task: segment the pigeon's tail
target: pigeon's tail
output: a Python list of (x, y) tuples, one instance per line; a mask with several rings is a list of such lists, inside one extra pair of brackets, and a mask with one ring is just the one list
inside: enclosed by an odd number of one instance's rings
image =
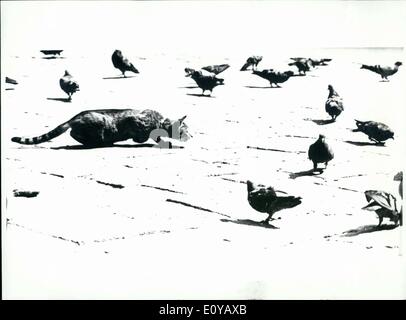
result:
[(216, 78), (217, 80), (217, 84), (220, 85), (224, 85), (224, 79), (220, 78)]
[(375, 72), (379, 72), (379, 68), (380, 69), (378, 65), (374, 66), (373, 66), (362, 64), (360, 68), (361, 69), (365, 69)]
[(252, 182), (249, 180), (247, 180), (247, 188), (248, 192), (250, 192), (254, 190), (254, 186), (253, 182)]
[(240, 70), (241, 71), (246, 71), (251, 64), (250, 62), (246, 62), (242, 67)]
[(279, 197), (279, 199), (283, 200), (284, 206), (286, 208), (292, 208), (302, 203), (301, 198), (301, 197), (288, 196), (286, 197)]
[(11, 78), (7, 77), (6, 76), (5, 81), (6, 83), (11, 84), (17, 85), (18, 83), (17, 81)]
[(131, 65), (131, 70), (129, 70), (137, 74), (139, 73), (138, 69), (135, 68), (134, 65)]

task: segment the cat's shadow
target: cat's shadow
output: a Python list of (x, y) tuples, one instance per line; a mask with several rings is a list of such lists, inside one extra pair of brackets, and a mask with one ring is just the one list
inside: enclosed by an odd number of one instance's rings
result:
[(95, 146), (73, 145), (69, 145), (57, 147), (51, 147), (51, 149), (56, 150), (83, 150), (92, 149), (111, 148), (148, 148), (169, 149), (183, 149), (184, 147), (182, 146), (170, 145), (170, 147), (163, 147), (157, 144), (149, 143), (141, 143), (139, 144), (115, 144), (108, 146)]

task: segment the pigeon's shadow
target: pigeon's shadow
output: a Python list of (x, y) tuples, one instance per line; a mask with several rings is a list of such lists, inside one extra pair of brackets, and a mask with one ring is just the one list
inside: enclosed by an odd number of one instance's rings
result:
[(187, 93), (187, 95), (191, 96), (202, 97), (210, 98), (214, 98), (216, 97), (209, 95), (211, 96), (202, 94), (197, 94)]
[(272, 89), (281, 88), (283, 87), (269, 86), (245, 86), (246, 88), (257, 89)]
[(335, 122), (335, 120), (331, 119), (323, 119), (319, 120), (314, 119), (310, 120), (312, 121), (318, 125), (325, 125), (330, 124)]
[(289, 178), (291, 179), (295, 179), (299, 177), (308, 176), (313, 176), (321, 174), (324, 172), (324, 169), (320, 168), (316, 169), (312, 169), (304, 171), (298, 172), (293, 173), (289, 174)]
[(392, 230), (399, 226), (399, 225), (392, 224), (390, 225), (385, 224), (380, 226), (376, 225), (371, 225), (361, 226), (355, 229), (353, 229), (346, 231), (342, 233), (342, 236), (348, 237), (355, 236), (362, 234), (369, 233), (386, 230)]
[(137, 77), (133, 75), (123, 77), (125, 76), (121, 75), (120, 76), (104, 77), (101, 79), (105, 80), (120, 79), (124, 79)]
[(71, 99), (67, 98), (47, 98), (47, 100), (50, 100), (64, 102), (71, 102)]
[(185, 147), (181, 146), (173, 146), (166, 148), (162, 147), (157, 144), (149, 143), (144, 143), (142, 144), (115, 144), (108, 146), (95, 146), (73, 145), (69, 145), (57, 147), (53, 147), (50, 149), (57, 150), (81, 150), (92, 149), (111, 148), (151, 148), (172, 149), (182, 149)]
[(383, 147), (386, 145), (383, 143), (367, 142), (348, 141), (343, 141), (345, 142), (353, 145), (360, 146), (374, 146)]
[(55, 56), (45, 56), (47, 57), (42, 57), (42, 59), (50, 60), (55, 59), (65, 59), (65, 57)]
[(266, 224), (262, 222), (259, 222), (248, 219), (239, 219), (235, 220), (225, 219), (220, 219), (220, 221), (225, 222), (229, 222), (237, 224), (244, 225), (260, 227), (270, 229), (280, 229), (268, 223)]
[(6, 91), (11, 90), (15, 90), (15, 88), (5, 88)]
[(179, 87), (177, 88), (184, 89), (195, 89), (199, 87), (197, 86), (185, 86), (183, 87)]

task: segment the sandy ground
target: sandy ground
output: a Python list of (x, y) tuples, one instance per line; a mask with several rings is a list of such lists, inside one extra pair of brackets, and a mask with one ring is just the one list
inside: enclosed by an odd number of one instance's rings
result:
[[(405, 153), (405, 73), (403, 68), (386, 84), (374, 73), (359, 69), (357, 62), (390, 64), (399, 59), (400, 51), (343, 50), (316, 52), (333, 59), (329, 66), (316, 68), (305, 77), (293, 77), (280, 88), (269, 88), (267, 81), (239, 69), (247, 56), (226, 57), (170, 56), (159, 54), (147, 56), (129, 54), (141, 74), (125, 79), (115, 78), (121, 73), (111, 66), (109, 50), (95, 58), (65, 52), (60, 59), (44, 60), (39, 52), (23, 56), (8, 56), (1, 74), (17, 79), (18, 86), (2, 85), (3, 251), (3, 293), (6, 298), (41, 299), (277, 299), (404, 298), (406, 293), (403, 227), (394, 228), (385, 219), (383, 228), (375, 229), (378, 222), (375, 213), (360, 209), (367, 204), (363, 192), (369, 189), (382, 189), (399, 197), (398, 184), (392, 177), (402, 169)], [(41, 145), (23, 146), (10, 142), (12, 136), (35, 136), (45, 133), (83, 110), (103, 108), (152, 108), (173, 119), (184, 115), (194, 137), (177, 149), (138, 147), (129, 140), (111, 148), (83, 149), (67, 133)], [(267, 216), (253, 210), (247, 203), (246, 179), (268, 185), (304, 199), (300, 206), (277, 213), (271, 224), (279, 229), (266, 228), (257, 223)], [(212, 97), (201, 97), (192, 79), (184, 77), (183, 67), (198, 67), (214, 63), (228, 63), (232, 66), (222, 74), (226, 85), (215, 88)], [(335, 158), (321, 175), (306, 175), (312, 164), (307, 158), (307, 149), (320, 133), (325, 134), (335, 153)], [(382, 121), (394, 129), (396, 137), (384, 146), (370, 145), (365, 134), (350, 132), (355, 126), (354, 119)], [(328, 84), (332, 84), (344, 100), (345, 110), (335, 123), (322, 125), (328, 117), (324, 110)], [(74, 94), (71, 104), (59, 100), (66, 97), (57, 83), (66, 68), (79, 81), (81, 91)], [(289, 55), (265, 55), (259, 67), (286, 70)], [(40, 192), (35, 198), (13, 197), (14, 189)], [(297, 56), (309, 52), (291, 52)]]

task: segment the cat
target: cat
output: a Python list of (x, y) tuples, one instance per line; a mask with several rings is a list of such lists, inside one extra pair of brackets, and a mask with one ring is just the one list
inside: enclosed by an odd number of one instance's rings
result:
[(131, 109), (105, 109), (103, 110), (89, 110), (81, 112), (68, 121), (58, 126), (54, 129), (47, 133), (33, 138), (15, 137), (11, 139), (14, 142), (22, 144), (39, 144), (50, 140), (62, 134), (70, 128), (71, 130), (70, 135), (78, 142), (87, 147), (96, 147), (111, 146), (116, 142), (123, 141), (130, 139), (138, 143), (145, 143), (150, 137), (160, 145), (164, 144), (160, 137), (168, 137), (182, 141), (186, 141), (193, 136), (189, 134), (187, 125), (183, 122), (186, 116), (174, 121), (163, 117), (159, 112), (148, 109), (142, 111)]

